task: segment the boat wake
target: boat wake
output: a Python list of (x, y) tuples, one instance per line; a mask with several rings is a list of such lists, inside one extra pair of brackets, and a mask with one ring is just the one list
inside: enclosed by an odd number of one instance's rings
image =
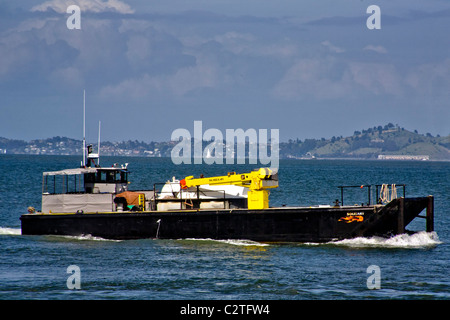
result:
[[(57, 235), (50, 235), (47, 237), (56, 237), (70, 240), (89, 241), (108, 241), (119, 242), (122, 240), (103, 239), (105, 238), (97, 237), (93, 236), (88, 234), (88, 235), (71, 236)], [(16, 228), (0, 227), (0, 235), (22, 235), (22, 233), (20, 228)]]
[(351, 239), (346, 239), (337, 241), (333, 241), (326, 243), (328, 244), (353, 248), (404, 248), (408, 249), (427, 248), (433, 247), (442, 243), (439, 238), (436, 232), (428, 232), (422, 231), (410, 235), (408, 234), (401, 234), (389, 238), (377, 237), (363, 238), (365, 237), (359, 237)]
[[(401, 234), (389, 238), (379, 237), (369, 237), (371, 238), (360, 237), (335, 241), (331, 241), (324, 244), (322, 243), (305, 243), (305, 245), (317, 246), (324, 245), (329, 245), (353, 248), (404, 248), (408, 249), (427, 248), (434, 247), (443, 243), (439, 238), (436, 232), (428, 232), (422, 231), (412, 234)], [(220, 243), (237, 246), (256, 246), (260, 247), (269, 246), (271, 244), (242, 239), (231, 239), (223, 240), (195, 238), (180, 239), (180, 240), (191, 241), (204, 241)], [(62, 236), (64, 235), (50, 236), (69, 240), (84, 241), (102, 241), (121, 242), (122, 240), (107, 239), (86, 234), (88, 235), (70, 236)], [(21, 235), (21, 229), (19, 228), (0, 227), (0, 235)]]
[(0, 235), (21, 235), (21, 229), (19, 228), (14, 228), (0, 227)]
[(182, 240), (193, 241), (206, 241), (220, 243), (238, 246), (256, 246), (260, 247), (269, 246), (269, 244), (257, 242), (256, 241), (241, 239), (235, 239), (219, 240), (207, 238), (204, 239), (200, 238), (187, 238)]
[(87, 241), (100, 241), (117, 242), (121, 242), (122, 240), (107, 239), (90, 235), (91, 234), (86, 234), (88, 235), (69, 236), (57, 235), (52, 235), (52, 237), (56, 237), (63, 238), (68, 240)]

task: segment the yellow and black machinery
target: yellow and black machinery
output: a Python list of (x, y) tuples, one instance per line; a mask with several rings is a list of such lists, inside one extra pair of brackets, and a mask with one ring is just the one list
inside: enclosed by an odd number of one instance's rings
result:
[(195, 176), (189, 176), (184, 179), (180, 180), (180, 185), (183, 190), (192, 187), (197, 187), (203, 185), (233, 185), (242, 186), (248, 188), (248, 209), (254, 210), (255, 209), (265, 209), (269, 208), (269, 197), (270, 191), (267, 189), (278, 188), (278, 175), (275, 170), (268, 168), (261, 168), (248, 173), (236, 174), (236, 172), (230, 172), (226, 175), (222, 176), (193, 178)]

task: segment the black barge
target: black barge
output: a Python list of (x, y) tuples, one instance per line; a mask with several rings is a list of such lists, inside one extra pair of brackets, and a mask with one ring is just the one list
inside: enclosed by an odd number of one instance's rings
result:
[(245, 239), (263, 242), (325, 242), (355, 237), (390, 236), (405, 233), (405, 227), (426, 208), (427, 232), (433, 231), (433, 196), (416, 198), (401, 198), (393, 200), (386, 205), (364, 206), (365, 207), (345, 206), (325, 208), (317, 207), (284, 207), (255, 210), (241, 209), (185, 210), (160, 212), (156, 211), (130, 211), (126, 213), (109, 212), (81, 213), (43, 213), (25, 214), (21, 216), (22, 235), (90, 235), (107, 239), (135, 239), (146, 238), (169, 239), (199, 238), (214, 239)]
[(154, 190), (128, 191), (128, 166), (115, 166), (108, 168), (83, 166), (79, 168), (44, 173), (42, 185), (42, 208), (39, 212), (30, 207), (27, 214), (21, 215), (22, 235), (58, 235), (73, 236), (88, 235), (109, 239), (140, 239), (144, 238), (171, 239), (195, 238), (200, 239), (245, 239), (262, 242), (326, 242), (357, 237), (390, 236), (405, 233), (407, 225), (418, 216), (426, 219), (426, 232), (432, 232), (434, 227), (434, 196), (418, 197), (394, 196), (383, 201), (377, 198), (376, 203), (372, 205), (370, 187), (368, 203), (360, 205), (343, 205), (343, 191), (346, 186), (341, 186), (341, 201), (337, 201), (332, 205), (304, 207), (268, 207), (268, 189), (279, 186), (277, 174), (265, 168), (244, 174), (229, 173), (222, 177), (194, 179), (190, 177), (180, 180), (168, 181), (159, 192), (156, 183)]

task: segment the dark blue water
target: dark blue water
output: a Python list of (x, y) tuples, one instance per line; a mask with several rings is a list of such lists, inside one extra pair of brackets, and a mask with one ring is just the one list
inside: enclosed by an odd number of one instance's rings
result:
[[(298, 300), (303, 299), (450, 299), (449, 261), (450, 257), (450, 162), (413, 162), (297, 160), (281, 161), (279, 174), (280, 186), (270, 194), (271, 205), (306, 205), (329, 204), (340, 197), (339, 185), (352, 185), (389, 183), (406, 184), (407, 196), (435, 195), (435, 233), (422, 232), (412, 236), (401, 235), (391, 239), (370, 238), (349, 240), (324, 244), (263, 244), (244, 240), (220, 241), (194, 239), (164, 240), (109, 241), (92, 237), (24, 236), (20, 234), (20, 216), (30, 205), (40, 209), (42, 172), (74, 167), (80, 163), (79, 157), (63, 156), (40, 156), (0, 155), (0, 299), (162, 299), (166, 300), (203, 299), (219, 300), (230, 299)], [(192, 175), (221, 175), (229, 171), (246, 172), (253, 169), (254, 165), (216, 166), (176, 166), (168, 159), (136, 158), (113, 158), (103, 157), (103, 165), (129, 162), (131, 189), (152, 189), (154, 183)], [(81, 289), (67, 289), (68, 276), (67, 268), (73, 264), (79, 267)], [(367, 267), (377, 265), (380, 271), (380, 289), (368, 289), (367, 280), (373, 273), (367, 273)], [(346, 202), (361, 203), (367, 201), (367, 191), (357, 190), (346, 193)], [(421, 220), (408, 225), (409, 230), (424, 230), (425, 222)]]

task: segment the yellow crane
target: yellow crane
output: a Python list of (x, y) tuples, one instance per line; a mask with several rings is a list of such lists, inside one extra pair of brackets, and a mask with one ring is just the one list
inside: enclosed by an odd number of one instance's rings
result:
[(267, 189), (278, 187), (278, 177), (277, 172), (269, 168), (261, 168), (248, 173), (236, 174), (236, 172), (230, 172), (224, 176), (194, 178), (194, 176), (189, 176), (181, 180), (180, 183), (181, 188), (184, 189), (191, 187), (196, 187), (202, 185), (233, 185), (242, 186), (248, 188), (248, 209), (264, 209), (269, 208), (269, 192)]

